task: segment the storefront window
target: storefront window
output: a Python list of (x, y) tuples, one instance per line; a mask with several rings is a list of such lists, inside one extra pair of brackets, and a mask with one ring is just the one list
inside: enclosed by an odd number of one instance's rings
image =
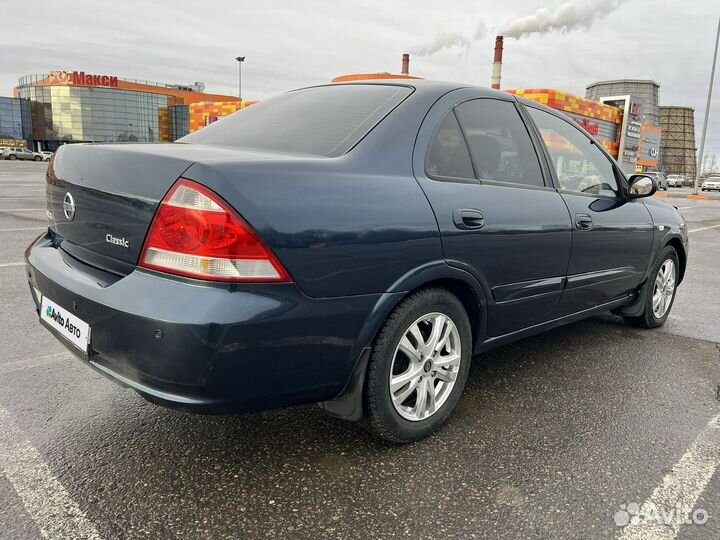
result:
[[(64, 86), (36, 86), (26, 85), (19, 88), (20, 96), (29, 100), (33, 127), (33, 139), (41, 141), (52, 141), (58, 144), (65, 142), (158, 142), (174, 140), (171, 136), (168, 107), (176, 104), (176, 99), (171, 96), (144, 92), (94, 87)], [(180, 117), (177, 131), (182, 134), (183, 121)]]

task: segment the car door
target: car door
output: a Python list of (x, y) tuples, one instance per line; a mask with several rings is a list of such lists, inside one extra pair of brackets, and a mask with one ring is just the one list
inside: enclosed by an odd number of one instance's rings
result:
[(567, 274), (567, 283), (560, 302), (559, 315), (566, 315), (604, 304), (631, 294), (640, 285), (650, 261), (654, 230), (652, 218), (643, 200), (626, 198), (626, 180), (615, 163), (585, 131), (563, 115), (527, 105), (527, 110), (542, 138), (554, 173), (559, 193), (567, 205), (573, 224), (572, 248)]
[(448, 264), (460, 267), (473, 274), (484, 288), (487, 304), (486, 336), (500, 336), (550, 320), (555, 316), (563, 285), (570, 252), (571, 224), (566, 206), (559, 194), (546, 182), (549, 172), (537, 153), (538, 139), (531, 136), (513, 98), (484, 97), (475, 89), (453, 91), (437, 103), (426, 117), (417, 139), (414, 161), (415, 173), (434, 210), (441, 234), (444, 255)]
[(32, 160), (33, 156), (32, 151), (31, 151), (27, 149), (22, 149), (22, 158), (26, 160)]

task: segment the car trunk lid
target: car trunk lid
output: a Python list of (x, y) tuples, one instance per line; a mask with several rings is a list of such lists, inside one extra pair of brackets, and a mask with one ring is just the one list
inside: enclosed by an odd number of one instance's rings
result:
[[(224, 148), (176, 143), (172, 144), (159, 144), (65, 145), (58, 151), (49, 167), (47, 177), (47, 203), (50, 228), (54, 233), (61, 249), (85, 263), (126, 276), (137, 265), (146, 235), (159, 204), (167, 192), (188, 167), (197, 161), (227, 158), (230, 154), (236, 160), (240, 151)], [(258, 155), (249, 153), (256, 160)]]

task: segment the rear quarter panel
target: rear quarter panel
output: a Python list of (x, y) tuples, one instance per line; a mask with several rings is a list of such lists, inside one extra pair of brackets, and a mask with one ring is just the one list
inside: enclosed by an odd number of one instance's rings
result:
[(258, 231), (263, 239), (275, 253), (304, 292), (313, 297), (342, 296), (386, 292), (403, 275), (431, 260), (442, 258), (437, 224), (427, 201), (413, 178), (409, 176), (376, 174), (359, 170), (355, 172), (347, 159), (336, 159), (302, 163), (288, 163), (270, 167), (228, 163), (196, 163), (183, 175), (202, 183), (220, 194)]

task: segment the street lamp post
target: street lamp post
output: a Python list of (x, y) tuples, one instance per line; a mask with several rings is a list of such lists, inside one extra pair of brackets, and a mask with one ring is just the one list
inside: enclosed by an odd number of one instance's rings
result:
[(712, 94), (716, 64), (718, 52), (718, 44), (720, 41), (720, 18), (719, 18), (713, 59), (712, 63), (708, 93), (701, 139), (700, 147), (697, 162), (697, 167), (693, 193), (697, 196), (698, 190), (699, 178), (701, 174), (701, 170), (707, 129), (709, 115), (711, 104)]
[(245, 58), (244, 56), (239, 56), (235, 58), (238, 62), (239, 69), (238, 76), (239, 74), (238, 82), (239, 80), (239, 85), (238, 96), (240, 101), (242, 102), (242, 89), (241, 85), (242, 79), (242, 62), (244, 62)]

